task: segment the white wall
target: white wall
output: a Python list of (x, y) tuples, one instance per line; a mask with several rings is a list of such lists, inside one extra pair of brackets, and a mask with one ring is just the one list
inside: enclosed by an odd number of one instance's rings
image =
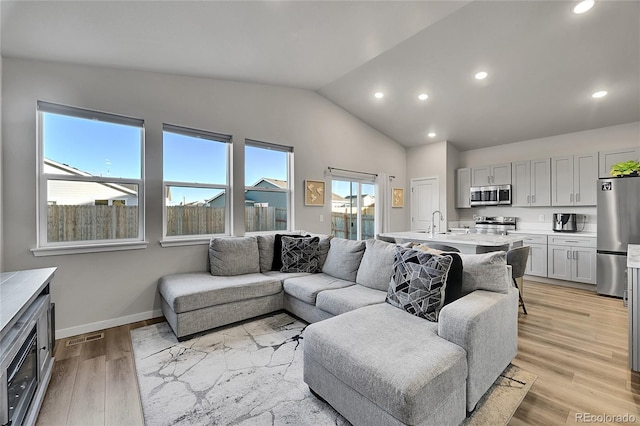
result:
[[(325, 179), (324, 170), (329, 166), (376, 173), (388, 173), (405, 182), (406, 149), (314, 92), (296, 89), (136, 71), (3, 58), (3, 134), (5, 143), (3, 160), (4, 200), (13, 200), (4, 206), (4, 258), (6, 270), (59, 266), (51, 293), (57, 305), (56, 324), (63, 336), (150, 317), (160, 307), (156, 289), (157, 278), (168, 273), (206, 270), (207, 249), (205, 245), (167, 248), (160, 248), (162, 225), (162, 122), (233, 134), (233, 181), (242, 183), (233, 187), (235, 213), (234, 234), (243, 234), (244, 190), (244, 137), (293, 146), (295, 154), (295, 227), (309, 231), (330, 233), (330, 203), (328, 199), (324, 208), (303, 206), (303, 179)], [(34, 257), (29, 250), (36, 245), (36, 100), (42, 100), (136, 117), (144, 119), (146, 131), (146, 238), (150, 244), (143, 250), (42, 257)], [(391, 230), (405, 230), (405, 209), (392, 209)], [(319, 222), (320, 215), (324, 215), (325, 221)]]
[[(444, 229), (448, 228), (448, 221), (458, 217), (455, 212), (455, 184), (454, 179), (458, 161), (457, 156), (457, 149), (447, 141), (443, 141), (427, 145), (409, 148), (407, 151), (407, 188), (411, 188), (410, 183), (411, 179), (433, 177), (439, 177), (439, 209), (442, 213), (445, 219)], [(407, 223), (410, 223), (411, 205), (411, 194), (409, 191), (407, 215)]]
[[(0, 272), (4, 272), (4, 255), (3, 214), (4, 205), (3, 200), (3, 181), (2, 174), (3, 176), (2, 157), (3, 148), (2, 137), (2, 120), (0, 119)], [(0, 55), (0, 118), (2, 117), (2, 85), (3, 87), (2, 78), (2, 69), (3, 59)], [(1, 23), (1, 16), (0, 21)]]
[[(459, 152), (459, 167), (470, 167), (533, 159), (547, 158), (557, 156), (613, 150), (619, 148), (640, 146), (640, 122), (626, 124), (514, 143), (493, 147)], [(524, 229), (550, 229), (553, 212), (559, 212), (578, 213), (587, 216), (586, 231), (595, 231), (596, 219), (596, 207), (538, 207), (524, 208), (491, 206), (466, 209), (457, 209), (459, 220), (464, 224), (473, 223), (473, 214), (491, 216), (516, 216)]]

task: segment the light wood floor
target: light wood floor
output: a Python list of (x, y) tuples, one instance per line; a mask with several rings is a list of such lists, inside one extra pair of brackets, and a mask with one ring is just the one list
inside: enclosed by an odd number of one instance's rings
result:
[[(539, 376), (512, 419), (510, 425), (556, 425), (579, 422), (576, 418), (576, 413), (590, 413), (596, 415), (634, 415), (640, 425), (640, 374), (629, 371), (627, 358), (628, 336), (627, 313), (620, 300), (599, 296), (587, 291), (525, 281), (523, 294), (529, 315), (519, 315), (519, 354), (513, 363)], [(104, 330), (104, 338), (73, 346), (65, 346), (68, 339), (57, 340), (53, 375), (38, 420), (38, 425), (117, 425), (130, 426), (143, 424), (130, 340), (129, 330), (163, 320), (159, 318)]]

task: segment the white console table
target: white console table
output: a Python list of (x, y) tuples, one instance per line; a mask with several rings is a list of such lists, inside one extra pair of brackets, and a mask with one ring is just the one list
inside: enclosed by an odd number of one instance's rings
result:
[[(23, 425), (34, 425), (50, 379), (54, 360), (52, 356), (54, 341), (54, 328), (49, 286), (57, 268), (43, 268), (39, 269), (0, 273), (0, 425), (10, 424), (14, 426)], [(30, 380), (27, 388), (32, 390), (17, 398), (12, 391), (10, 399), (8, 393), (13, 377), (26, 383), (25, 374), (29, 372), (29, 368), (20, 369), (16, 376), (16, 365), (27, 365), (35, 370), (34, 374), (27, 374), (28, 378), (36, 376), (36, 380)], [(17, 362), (31, 354), (33, 358), (29, 365)], [(25, 386), (13, 386), (19, 394)], [(27, 355), (25, 346), (32, 348)]]

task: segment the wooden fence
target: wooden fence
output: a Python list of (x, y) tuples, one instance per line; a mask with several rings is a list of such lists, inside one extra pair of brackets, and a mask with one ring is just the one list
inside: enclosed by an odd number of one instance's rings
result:
[[(357, 230), (356, 226), (357, 216), (357, 212), (352, 213), (332, 212), (332, 233), (336, 238), (357, 239)], [(375, 226), (373, 208), (364, 208), (362, 214), (362, 239), (364, 240), (374, 238), (375, 234)]]
[(48, 210), (47, 236), (49, 242), (122, 239), (138, 237), (138, 206), (114, 206), (92, 205), (49, 205)]
[[(118, 239), (138, 237), (138, 206), (105, 206), (83, 205), (50, 205), (48, 209), (48, 222), (47, 226), (49, 242)], [(219, 234), (225, 232), (225, 208), (219, 208), (200, 206), (169, 206), (166, 213), (167, 227), (167, 236), (210, 234)], [(273, 207), (249, 207), (245, 208), (246, 232), (281, 230), (287, 230), (287, 210)]]

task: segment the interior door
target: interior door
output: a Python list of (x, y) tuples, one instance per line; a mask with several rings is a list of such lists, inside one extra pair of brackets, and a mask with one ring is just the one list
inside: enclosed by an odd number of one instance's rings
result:
[[(411, 179), (411, 206), (412, 212), (411, 231), (425, 231), (429, 230), (432, 224), (432, 215), (434, 211), (439, 209), (439, 186), (438, 177), (431, 178)], [(440, 227), (445, 223), (437, 220), (436, 226), (437, 232), (441, 232)]]

